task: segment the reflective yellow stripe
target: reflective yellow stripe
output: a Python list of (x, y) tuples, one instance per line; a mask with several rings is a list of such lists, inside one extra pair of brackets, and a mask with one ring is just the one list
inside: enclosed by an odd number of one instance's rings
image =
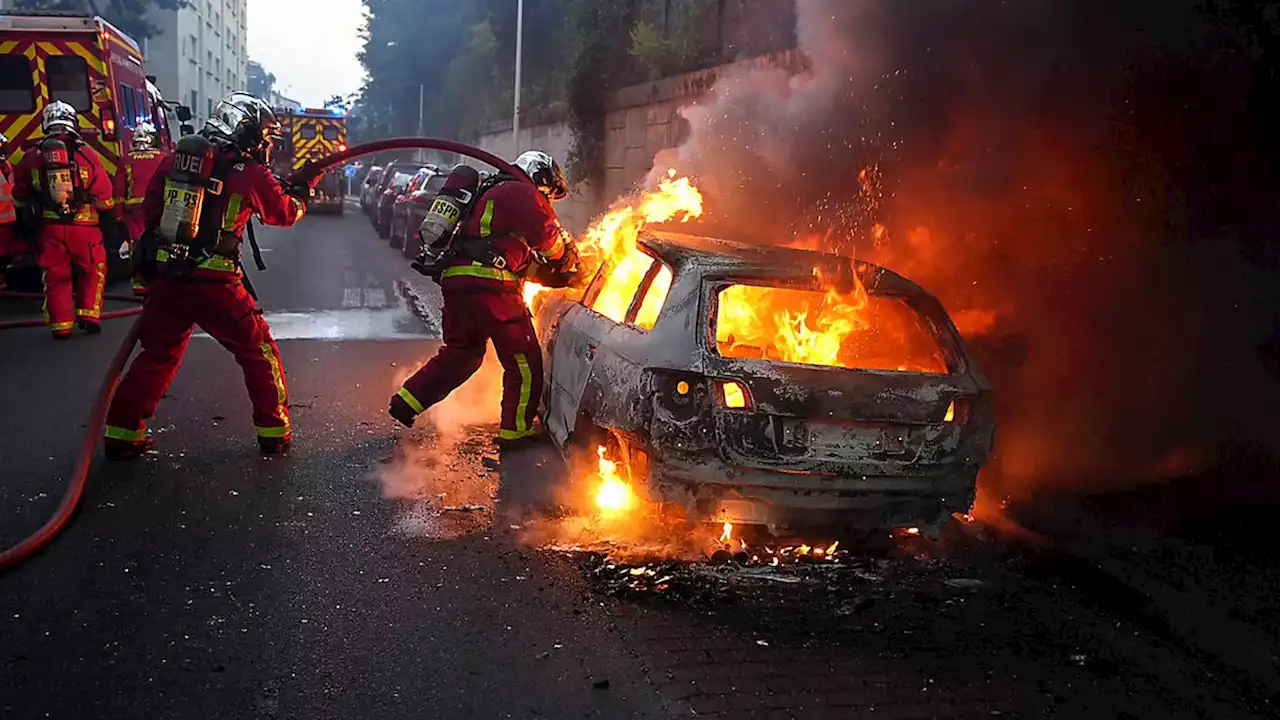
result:
[(529, 364), (526, 357), (523, 353), (516, 353), (514, 357), (518, 367), (521, 379), (520, 399), (516, 409), (516, 431), (521, 432), (528, 431), (528, 424), (525, 416), (529, 404), (532, 388), (532, 376)]
[(287, 393), (280, 362), (271, 343), (261, 343), (260, 350), (270, 366), (274, 385), (277, 391), (277, 416), (281, 418), (283, 422), (282, 434), (289, 432), (290, 419), (287, 407)]
[(223, 256), (215, 255), (199, 263), (196, 267), (203, 269), (227, 272), (238, 272), (239, 268), (236, 262)]
[(139, 442), (145, 439), (146, 435), (145, 429), (131, 430), (115, 426), (108, 425), (104, 429), (104, 437), (111, 439), (132, 442)]
[(501, 429), (499, 433), (500, 439), (507, 440), (516, 440), (528, 437), (532, 437), (535, 433), (531, 430), (517, 431)]
[(77, 310), (77, 316), (83, 318), (96, 320), (100, 318), (100, 310), (85, 309)]
[(61, 322), (59, 323), (50, 323), (49, 327), (55, 332), (71, 331), (74, 327), (74, 322)]
[(233, 231), (236, 227), (235, 223), (240, 213), (242, 204), (243, 196), (239, 194), (232, 194), (229, 199), (226, 211), (224, 217), (223, 229), (227, 231)]
[(123, 201), (125, 205), (138, 205), (142, 204), (145, 200), (145, 198), (139, 198), (129, 198)]
[(280, 438), (289, 435), (291, 431), (290, 427), (286, 425), (277, 427), (261, 427), (255, 426), (255, 430), (258, 437), (269, 438)]
[(402, 388), (397, 394), (397, 396), (403, 399), (416, 414), (420, 414), (424, 412), (425, 408), (419, 400), (406, 388)]
[(491, 233), (491, 225), (495, 204), (493, 200), (486, 201), (486, 207), (481, 219), (480, 230), (480, 238), (488, 237)]
[(165, 250), (161, 249), (156, 251), (156, 258), (157, 262), (167, 262), (170, 258), (170, 254)]
[(496, 280), (506, 282), (519, 283), (519, 277), (509, 271), (482, 265), (473, 261), (472, 265), (448, 267), (441, 274), (442, 278), (466, 276)]

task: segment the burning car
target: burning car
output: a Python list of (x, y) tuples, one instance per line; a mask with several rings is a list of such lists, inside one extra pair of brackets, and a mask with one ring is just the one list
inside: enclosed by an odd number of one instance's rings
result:
[(883, 267), (815, 251), (759, 246), (644, 228), (626, 248), (609, 255), (579, 299), (554, 292), (536, 305), (547, 378), (543, 422), (556, 446), (567, 456), (594, 455), (603, 446), (657, 502), (681, 510), (692, 520), (765, 525), (776, 532), (831, 527), (866, 530), (908, 527), (936, 530), (954, 513), (967, 513), (974, 498), (977, 474), (993, 446), (994, 422), (989, 387), (943, 306), (920, 286)]

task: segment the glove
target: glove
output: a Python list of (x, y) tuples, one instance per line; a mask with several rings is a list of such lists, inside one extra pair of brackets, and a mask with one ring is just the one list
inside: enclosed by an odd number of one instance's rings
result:
[(130, 257), (130, 251), (129, 242), (126, 240), (121, 243), (118, 249), (118, 257), (122, 260), (128, 260)]
[(118, 246), (120, 242), (119, 235), (119, 226), (114, 215), (107, 213), (101, 213), (99, 221), (99, 228), (102, 234), (103, 246), (109, 248)]

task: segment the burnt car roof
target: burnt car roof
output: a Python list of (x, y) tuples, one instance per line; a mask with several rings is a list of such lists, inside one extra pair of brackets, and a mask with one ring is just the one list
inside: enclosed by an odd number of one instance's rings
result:
[(660, 230), (644, 229), (637, 241), (674, 268), (689, 268), (706, 278), (713, 279), (738, 277), (764, 280), (797, 281), (812, 280), (816, 269), (839, 283), (839, 277), (846, 277), (852, 268), (870, 293), (930, 296), (921, 286), (882, 266), (830, 253), (802, 249), (759, 245), (716, 238)]

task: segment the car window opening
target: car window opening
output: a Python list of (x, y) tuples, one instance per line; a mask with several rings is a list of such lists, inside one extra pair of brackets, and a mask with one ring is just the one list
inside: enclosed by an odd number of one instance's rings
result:
[(945, 356), (917, 310), (898, 297), (868, 294), (861, 286), (847, 295), (831, 290), (812, 290), (736, 284), (720, 289), (715, 306), (715, 328), (716, 350), (725, 358), (753, 359), (865, 370), (943, 374), (948, 372)]
[(333, 125), (327, 125), (322, 127), (322, 134), (324, 139), (331, 142), (335, 142), (339, 140), (340, 136), (340, 132), (338, 127)]
[(650, 269), (655, 260), (634, 245), (622, 253), (621, 258), (614, 258), (603, 271), (607, 273), (599, 291), (589, 305), (592, 310), (618, 323), (626, 322), (628, 312)]
[(647, 331), (652, 330), (660, 313), (663, 308), (673, 280), (673, 273), (667, 265), (658, 261), (654, 261), (654, 265), (649, 274), (651, 278), (645, 290), (633, 323), (637, 327)]
[(0, 113), (28, 113), (35, 110), (35, 91), (30, 61), (23, 55), (0, 55)]
[(77, 56), (51, 56), (44, 60), (50, 101), (65, 101), (79, 112), (89, 111), (92, 107), (87, 63), (84, 58)]
[(300, 126), (299, 135), (305, 140), (311, 140), (317, 138), (317, 132), (315, 126), (309, 123), (306, 123)]

